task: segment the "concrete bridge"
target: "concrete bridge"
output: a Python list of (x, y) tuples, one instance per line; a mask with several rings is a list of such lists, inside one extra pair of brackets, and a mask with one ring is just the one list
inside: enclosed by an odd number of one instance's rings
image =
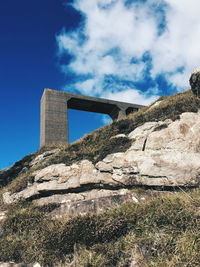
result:
[(68, 143), (68, 114), (67, 109), (73, 109), (77, 110), (88, 111), (98, 113), (107, 114), (114, 120), (126, 116), (130, 113), (135, 111), (144, 106), (128, 103), (127, 103), (100, 98), (97, 98), (80, 95), (66, 92), (49, 89), (45, 89), (42, 96), (41, 100), (40, 119), (40, 145), (41, 147), (47, 144), (58, 143)]

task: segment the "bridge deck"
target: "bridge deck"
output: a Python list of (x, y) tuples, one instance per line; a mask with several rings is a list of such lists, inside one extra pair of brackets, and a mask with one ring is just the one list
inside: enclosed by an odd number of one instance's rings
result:
[(40, 138), (40, 145), (42, 146), (46, 144), (55, 143), (68, 143), (68, 123), (67, 108), (71, 109), (80, 110), (98, 113), (107, 114), (114, 120), (127, 115), (132, 112), (136, 111), (144, 106), (135, 104), (117, 101), (101, 98), (92, 97), (75, 94), (56, 90), (49, 89), (45, 89), (41, 99), (41, 115)]

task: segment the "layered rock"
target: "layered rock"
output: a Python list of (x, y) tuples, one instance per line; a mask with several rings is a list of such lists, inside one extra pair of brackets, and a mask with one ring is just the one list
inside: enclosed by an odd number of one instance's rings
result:
[[(168, 120), (161, 122), (148, 122), (137, 128), (128, 135), (128, 138), (132, 140), (132, 146), (125, 152), (110, 154), (101, 161), (95, 164), (88, 160), (83, 160), (67, 167), (64, 163), (51, 165), (36, 171), (31, 174), (32, 181), (27, 188), (19, 192), (15, 193), (6, 192), (3, 196), (4, 202), (8, 204), (22, 200), (32, 200), (41, 205), (52, 203), (58, 203), (63, 205), (55, 215), (60, 216), (63, 208), (64, 213), (71, 214), (78, 210), (83, 214), (89, 211), (100, 211), (106, 208), (128, 200), (135, 201), (141, 201), (144, 196), (139, 196), (130, 190), (137, 186), (154, 187), (191, 187), (198, 186), (200, 181), (200, 112), (196, 113), (184, 113), (180, 116), (180, 120), (174, 121)], [(34, 165), (43, 160), (44, 156), (40, 155), (29, 164)]]

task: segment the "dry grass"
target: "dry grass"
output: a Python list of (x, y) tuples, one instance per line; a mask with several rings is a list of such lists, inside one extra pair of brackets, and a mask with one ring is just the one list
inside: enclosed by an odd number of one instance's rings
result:
[(181, 192), (144, 203), (137, 204), (131, 203), (127, 203), (117, 208), (100, 215), (91, 215), (59, 220), (52, 219), (47, 216), (47, 213), (56, 207), (48, 206), (42, 209), (30, 204), (23, 203), (10, 208), (7, 219), (3, 222), (0, 240), (0, 261), (28, 262), (27, 263), (38, 261), (45, 266), (57, 266), (58, 262), (64, 266), (69, 266), (70, 262), (76, 264), (70, 266), (127, 266), (135, 256), (139, 261), (145, 262), (146, 266), (198, 266), (200, 260), (199, 256), (200, 242), (200, 218), (199, 214), (200, 204), (200, 190), (196, 189), (185, 193)]
[[(65, 163), (66, 165), (70, 165), (75, 162), (85, 159), (87, 159), (95, 163), (101, 160), (109, 154), (113, 153), (126, 151), (131, 145), (131, 141), (127, 137), (113, 138), (112, 137), (119, 134), (128, 134), (136, 128), (146, 122), (151, 121), (158, 121), (168, 119), (176, 120), (184, 112), (197, 112), (200, 107), (200, 100), (192, 94), (191, 90), (182, 93), (167, 97), (163, 97), (157, 101), (161, 101), (157, 106), (153, 104), (149, 107), (143, 108), (137, 112), (131, 114), (127, 117), (123, 119), (115, 121), (112, 123), (97, 130), (92, 133), (85, 136), (81, 139), (69, 145), (54, 144), (41, 148), (36, 155), (43, 153), (47, 150), (51, 150), (57, 147), (61, 149), (56, 153), (35, 167), (25, 172), (19, 173), (7, 182), (10, 183), (9, 188), (12, 192), (16, 192), (26, 188), (32, 172), (39, 169), (43, 168), (52, 164)], [(23, 159), (23, 164), (27, 164)]]
[[(49, 206), (42, 209), (27, 203), (20, 204), (9, 207), (8, 216), (1, 224), (0, 239), (0, 261), (31, 262), (39, 262), (46, 266), (60, 266), (57, 264), (80, 266), (128, 266), (134, 257), (145, 266), (199, 266), (200, 260), (199, 256), (200, 242), (200, 190), (196, 189), (189, 192), (180, 192), (173, 195), (138, 204), (128, 203), (101, 215), (91, 215), (64, 220), (54, 220), (47, 216), (48, 212), (56, 207)], [(18, 173), (14, 168), (12, 177), (7, 181), (8, 185), (2, 189), (0, 195), (7, 190), (14, 192), (19, 191), (26, 187), (31, 178), (32, 172), (36, 170), (55, 163), (64, 163), (68, 165), (83, 159), (87, 159), (96, 162), (113, 152), (125, 151), (130, 145), (130, 140), (126, 138), (110, 138), (120, 133), (128, 134), (137, 127), (148, 121), (156, 121), (168, 119), (176, 120), (184, 112), (197, 112), (200, 106), (200, 100), (188, 92), (164, 98), (158, 106), (143, 109), (121, 120), (115, 121), (110, 125), (103, 127), (68, 146), (59, 146), (61, 150), (33, 168), (22, 171), (24, 167), (28, 166), (32, 156), (21, 161)], [(40, 150), (36, 155), (53, 148), (56, 146), (48, 146)], [(0, 196), (0, 207), (4, 208)]]
[(37, 156), (37, 153), (33, 153), (35, 154), (31, 154), (27, 156), (26, 156), (20, 160), (15, 163), (14, 165), (7, 169), (6, 170), (0, 171), (0, 188), (4, 187), (8, 184), (12, 182), (15, 178), (21, 174), (26, 172), (30, 167), (29, 164), (34, 157)]

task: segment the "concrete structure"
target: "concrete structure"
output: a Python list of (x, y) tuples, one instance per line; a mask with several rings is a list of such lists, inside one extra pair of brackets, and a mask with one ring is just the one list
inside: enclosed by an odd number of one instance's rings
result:
[(66, 92), (48, 89), (45, 89), (41, 99), (40, 130), (40, 147), (47, 144), (58, 143), (68, 143), (68, 115), (67, 108), (98, 113), (107, 114), (114, 120), (125, 116), (134, 111), (136, 111), (143, 106), (139, 105), (121, 102), (106, 99), (90, 97), (75, 94)]

